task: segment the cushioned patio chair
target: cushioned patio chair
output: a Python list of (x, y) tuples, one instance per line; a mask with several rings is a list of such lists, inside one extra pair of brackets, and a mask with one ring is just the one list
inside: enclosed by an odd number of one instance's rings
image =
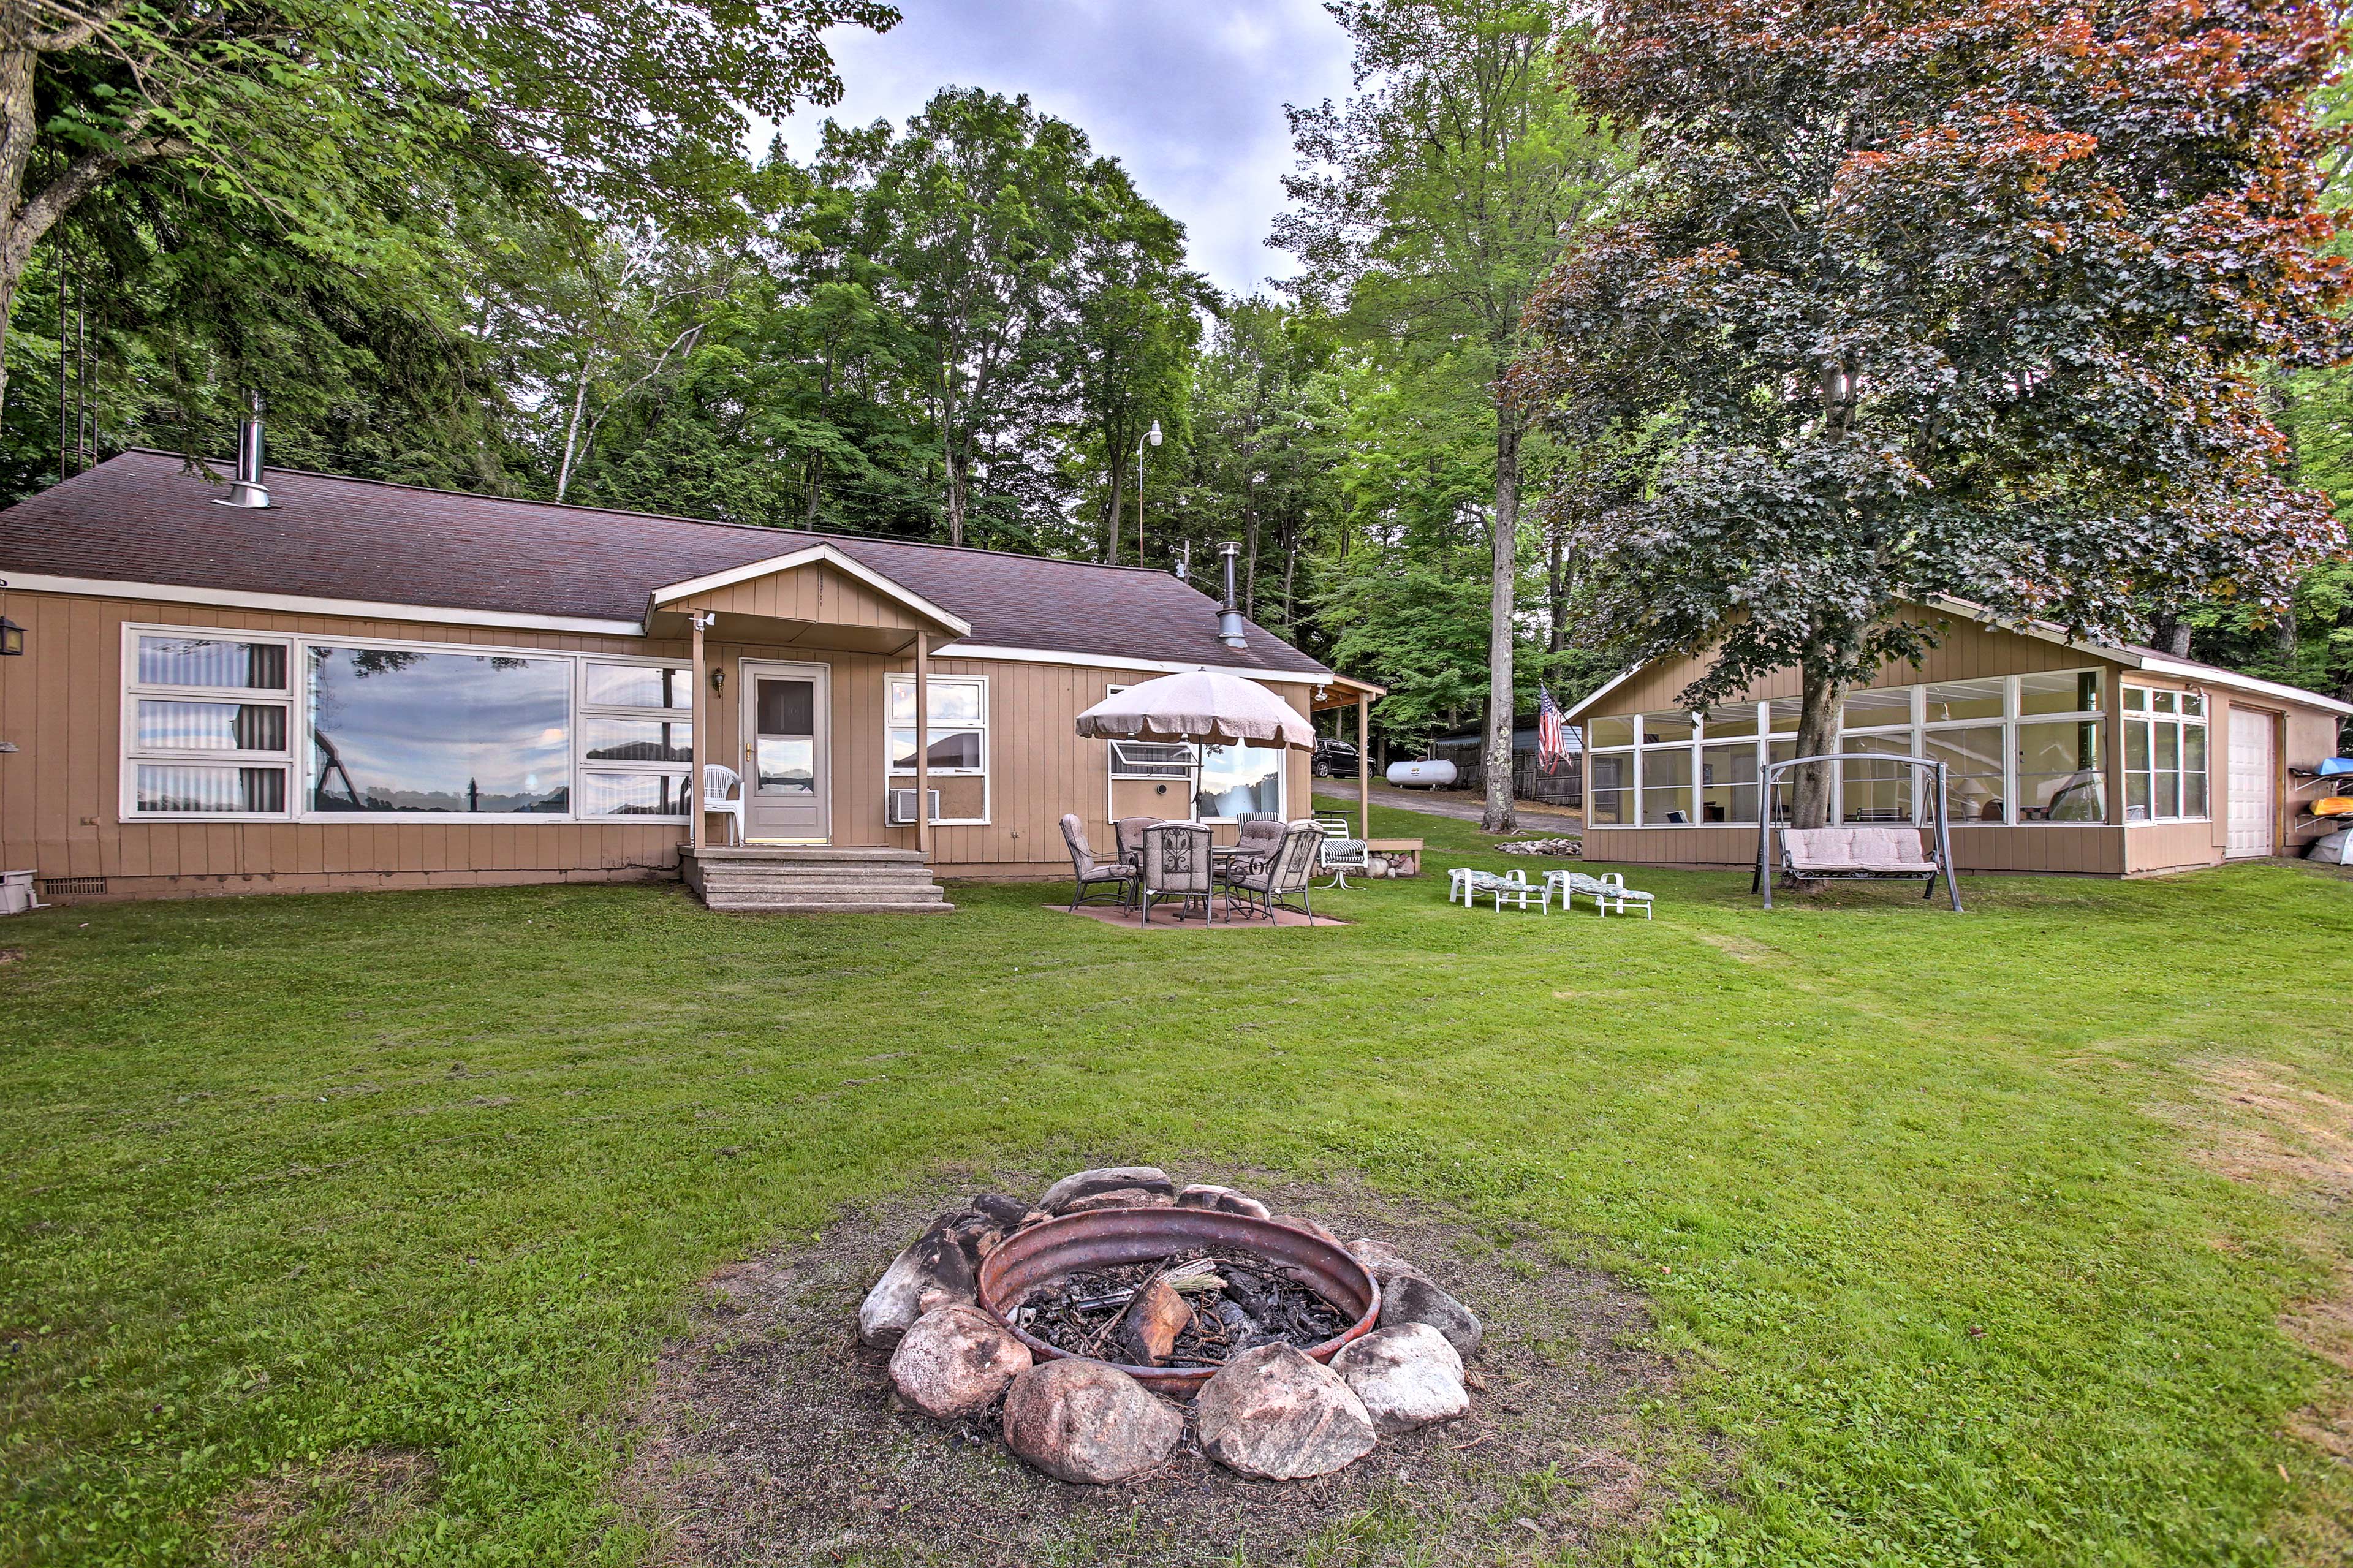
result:
[(1240, 820), (1234, 852), (1229, 862), (1229, 871), (1237, 876), (1259, 872), (1282, 847), (1289, 830), (1288, 825), (1279, 817), (1254, 816)]
[(1238, 894), (1244, 915), (1263, 914), (1272, 922), (1277, 910), (1289, 910), (1313, 918), (1312, 884), (1324, 835), (1312, 826), (1284, 826), (1275, 852), (1247, 868), (1238, 857), (1225, 878), (1229, 919), (1236, 910)]
[(1123, 862), (1097, 863), (1089, 845), (1082, 819), (1074, 814), (1064, 814), (1060, 820), (1061, 831), (1072, 860), (1074, 878), (1074, 895), (1070, 909), (1076, 910), (1096, 889), (1108, 889), (1124, 907), (1128, 902), (1138, 869)]
[(1213, 917), (1216, 889), (1211, 832), (1207, 826), (1192, 823), (1159, 822), (1144, 830), (1140, 889), (1144, 923), (1148, 924), (1154, 901), (1175, 900), (1179, 905), (1177, 919), (1183, 920), (1187, 907), (1198, 900), (1205, 921)]

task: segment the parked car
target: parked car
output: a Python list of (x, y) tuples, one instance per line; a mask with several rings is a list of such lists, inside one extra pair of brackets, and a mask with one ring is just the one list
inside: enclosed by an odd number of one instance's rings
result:
[(1355, 743), (1335, 737), (1318, 736), (1311, 757), (1311, 771), (1314, 776), (1325, 777), (1355, 776), (1358, 767), (1358, 751)]

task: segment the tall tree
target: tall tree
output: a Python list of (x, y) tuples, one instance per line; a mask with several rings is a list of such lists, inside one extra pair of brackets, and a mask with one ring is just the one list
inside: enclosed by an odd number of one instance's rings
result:
[(978, 89), (945, 89), (894, 136), (886, 125), (849, 133), (829, 124), (828, 158), (857, 168), (871, 184), (866, 205), (874, 232), (870, 251), (882, 263), (890, 301), (923, 342), (923, 391), (939, 433), (949, 542), (964, 543), (976, 470), (1008, 450), (1063, 392), (1049, 373), (1064, 355), (1082, 236), (1098, 207), (1095, 184), (1113, 169), (1092, 159), (1084, 133), (1067, 122), (1032, 110), (1026, 97), (1009, 99)]
[(673, 224), (726, 220), (748, 114), (781, 115), (804, 100), (832, 101), (840, 90), (819, 34), (836, 22), (888, 27), (898, 14), (878, 0), (600, 0), (587, 10), (535, 0), (270, 0), (226, 6), (110, 0), (22, 0), (0, 7), (0, 331), (36, 244), (86, 196), (124, 170), (171, 162), (325, 256), (350, 261), (413, 247), (434, 234), (388, 222), (421, 169), (476, 143), (532, 164), (553, 189), (611, 216), (661, 210)]
[(1504, 376), (1522, 347), (1522, 313), (1567, 233), (1590, 217), (1623, 165), (1617, 143), (1551, 80), (1551, 63), (1572, 11), (1554, 0), (1334, 0), (1326, 6), (1351, 36), (1357, 95), (1345, 105), (1287, 109), (1302, 169), (1285, 182), (1296, 209), (1278, 218), (1274, 242), (1301, 255), (1309, 282), (1345, 300), (1345, 319), (1361, 338), (1434, 390), (1477, 407), (1492, 445), (1492, 492), (1487, 512), (1489, 702), (1484, 828), (1500, 833), (1514, 826), (1510, 761), (1514, 720), (1515, 611), (1527, 415), (1506, 394)]
[[(1682, 701), (1718, 701), (1778, 668), (1801, 671), (1800, 752), (1827, 751), (1845, 689), (1932, 647), (1939, 631), (1902, 606), (1944, 594), (2112, 638), (2138, 630), (2140, 603), (2210, 595), (2278, 608), (2301, 568), (2343, 542), (2326, 500), (2283, 479), (2284, 447), (2250, 370), (2259, 357), (2295, 364), (2336, 357), (2346, 270), (2315, 250), (2335, 226), (2316, 206), (2322, 142), (2306, 100), (2337, 62), (2339, 33), (2324, 0), (2221, 0), (2194, 6), (2030, 7), (1998, 0), (1926, 0), (1894, 10), (1861, 0), (1604, 0), (1598, 27), (1569, 59), (1584, 103), (1641, 127), (1645, 205), (1576, 247), (1531, 310), (1540, 341), (1525, 379), (1566, 437), (1626, 454), (1580, 484), (1603, 623), (1639, 651), (1715, 649)], [(1830, 783), (1824, 767), (1799, 784), (1797, 821), (1824, 820)]]

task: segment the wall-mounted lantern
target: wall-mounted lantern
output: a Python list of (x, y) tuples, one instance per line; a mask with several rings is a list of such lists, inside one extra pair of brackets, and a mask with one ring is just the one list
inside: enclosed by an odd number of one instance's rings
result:
[(25, 627), (4, 616), (0, 616), (0, 656), (20, 656), (24, 653)]

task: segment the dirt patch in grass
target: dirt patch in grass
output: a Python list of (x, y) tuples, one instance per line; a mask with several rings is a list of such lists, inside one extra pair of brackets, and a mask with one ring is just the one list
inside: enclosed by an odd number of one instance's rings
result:
[(215, 1561), (239, 1568), (343, 1558), (387, 1537), (432, 1497), (438, 1471), (430, 1456), (415, 1449), (381, 1447), (334, 1455), (317, 1465), (284, 1470), (250, 1480), (232, 1493), (218, 1510), (214, 1533)]
[(1667, 1499), (1652, 1480), (1664, 1458), (1646, 1444), (1635, 1407), (1673, 1389), (1672, 1365), (1645, 1343), (1651, 1323), (1645, 1299), (1598, 1271), (1562, 1264), (1528, 1238), (1502, 1238), (1357, 1191), (1195, 1170), (1178, 1180), (1231, 1180), (1282, 1211), (1314, 1215), (1345, 1237), (1377, 1235), (1416, 1259), (1482, 1317), (1488, 1336), (1472, 1368), (1482, 1384), (1465, 1419), (1382, 1442), (1375, 1453), (1335, 1476), (1291, 1484), (1246, 1481), (1207, 1461), (1188, 1439), (1163, 1470), (1129, 1487), (1083, 1489), (1032, 1472), (1004, 1449), (992, 1417), (951, 1426), (892, 1409), (886, 1355), (857, 1345), (853, 1315), (865, 1289), (930, 1215), (984, 1188), (1031, 1195), (1047, 1184), (1034, 1177), (967, 1178), (881, 1207), (841, 1215), (813, 1242), (783, 1247), (723, 1269), (704, 1281), (692, 1335), (663, 1355), (640, 1421), (637, 1459), (623, 1479), (625, 1503), (653, 1535), (656, 1563), (1068, 1564), (1517, 1563), (1570, 1554), (1647, 1524)]
[[(2159, 1113), (2195, 1135), (2194, 1157), (2220, 1173), (2273, 1193), (2308, 1218), (2303, 1243), (2333, 1268), (2328, 1289), (2293, 1305), (2279, 1321), (2289, 1336), (2336, 1369), (2315, 1401), (2288, 1418), (2288, 1432), (2341, 1467), (2353, 1468), (2353, 1260), (2343, 1239), (2343, 1223), (2353, 1198), (2353, 1104), (2300, 1081), (2277, 1064), (2245, 1058), (2218, 1058), (2198, 1064), (2200, 1084), (2221, 1116), (2200, 1115), (2177, 1107)], [(2353, 1521), (2312, 1508), (2308, 1505), (2283, 1521), (2283, 1535), (2292, 1561), (2313, 1563), (2353, 1562)]]

